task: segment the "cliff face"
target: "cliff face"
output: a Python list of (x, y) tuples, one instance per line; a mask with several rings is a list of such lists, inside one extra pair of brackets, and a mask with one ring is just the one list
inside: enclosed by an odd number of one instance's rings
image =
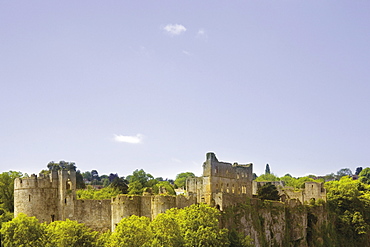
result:
[(330, 241), (330, 236), (326, 236), (328, 231), (320, 231), (327, 228), (327, 214), (324, 206), (317, 206), (311, 207), (302, 205), (299, 201), (291, 200), (284, 203), (280, 202), (266, 201), (261, 201), (257, 199), (252, 199), (247, 203), (225, 209), (221, 221), (221, 226), (250, 236), (254, 241), (255, 246), (298, 246), (302, 247), (313, 246), (324, 246), (325, 241)]

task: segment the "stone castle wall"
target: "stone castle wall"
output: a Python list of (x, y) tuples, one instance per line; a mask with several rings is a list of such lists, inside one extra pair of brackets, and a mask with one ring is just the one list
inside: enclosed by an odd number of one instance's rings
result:
[(176, 196), (164, 195), (145, 196), (133, 195), (119, 195), (111, 199), (111, 208), (112, 216), (111, 220), (112, 232), (118, 223), (124, 218), (128, 217), (132, 215), (143, 216), (153, 219), (159, 214), (164, 212), (169, 209), (174, 208), (183, 208), (191, 205), (197, 202), (193, 196), (188, 197), (181, 195)]
[(105, 231), (111, 229), (111, 217), (112, 213), (111, 208), (111, 200), (76, 200), (75, 203), (74, 217), (72, 219), (84, 224), (91, 228), (95, 230), (101, 231)]
[(284, 187), (279, 189), (279, 191), (283, 198), (286, 200), (296, 199), (303, 203), (305, 202), (309, 202), (311, 200), (315, 200), (315, 201), (320, 199), (326, 201), (326, 190), (324, 187), (323, 183), (311, 182), (305, 182), (305, 188), (303, 189), (296, 189), (292, 187)]

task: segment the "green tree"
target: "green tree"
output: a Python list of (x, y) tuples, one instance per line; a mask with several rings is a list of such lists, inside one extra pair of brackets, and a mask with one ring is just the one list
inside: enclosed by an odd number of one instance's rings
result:
[(348, 246), (364, 246), (364, 240), (366, 243), (365, 235), (369, 233), (370, 215), (370, 186), (362, 183), (358, 180), (354, 180), (348, 176), (344, 176), (338, 181), (333, 181), (325, 183), (325, 186), (327, 190), (327, 201), (330, 211), (337, 215), (335, 225), (340, 241), (344, 241), (348, 242)]
[(78, 189), (82, 189), (86, 188), (86, 186), (83, 180), (83, 177), (80, 171), (81, 170), (77, 170), (76, 175), (76, 188)]
[(154, 179), (154, 177), (150, 174), (145, 172), (143, 169), (139, 170), (138, 169), (134, 171), (132, 175), (127, 176), (127, 179), (129, 183), (128, 192), (128, 194), (136, 194), (140, 195), (148, 188), (150, 188), (155, 185), (158, 181)]
[(99, 247), (107, 246), (110, 240), (111, 234), (112, 234), (111, 231), (108, 230), (108, 231), (100, 233), (98, 237), (96, 242), (96, 246)]
[(28, 217), (24, 214), (20, 214), (12, 220), (3, 224), (1, 230), (2, 239), (2, 243), (4, 247), (17, 247), (21, 246), (26, 247), (45, 246), (44, 238), (45, 232), (44, 225), (39, 223), (35, 217)]
[(179, 223), (177, 217), (177, 215), (169, 213), (163, 213), (165, 214), (160, 214), (150, 223), (150, 227), (153, 234), (152, 246), (158, 246), (175, 247), (184, 245), (184, 239), (181, 233)]
[(66, 247), (64, 246), (78, 247), (82, 246), (87, 247), (91, 247), (96, 246), (97, 236), (98, 238), (98, 233), (90, 229), (84, 225), (72, 220), (66, 219), (66, 221), (56, 221), (49, 224), (45, 224), (46, 234), (46, 247)]
[(191, 177), (195, 177), (194, 173), (190, 172), (185, 172), (181, 173), (177, 175), (175, 180), (174, 183), (177, 188), (182, 188), (184, 189), (185, 187), (187, 178)]
[(97, 200), (110, 199), (113, 197), (114, 197), (121, 193), (120, 192), (119, 190), (110, 186), (108, 187), (103, 188), (99, 190), (95, 189), (91, 186), (87, 186), (87, 189), (81, 189), (76, 191), (76, 195), (78, 199), (90, 199)]
[(352, 173), (351, 169), (347, 168), (343, 168), (341, 169), (337, 172), (337, 176), (340, 178), (344, 176), (348, 176), (352, 177), (353, 174)]
[(260, 182), (267, 182), (280, 181), (279, 177), (278, 177), (272, 173), (268, 173), (270, 174), (263, 174), (256, 178), (255, 181)]
[(115, 177), (111, 183), (110, 186), (111, 187), (118, 190), (121, 194), (127, 194), (128, 192), (128, 187), (127, 182), (123, 177), (119, 178), (120, 177)]
[(83, 179), (85, 179), (87, 181), (92, 181), (92, 175), (90, 171), (86, 171), (82, 173)]
[(257, 192), (258, 196), (259, 199), (266, 200), (276, 200), (276, 201), (280, 200), (279, 192), (278, 191), (275, 185), (272, 184), (268, 182), (264, 185), (258, 188)]
[(176, 194), (172, 185), (167, 181), (163, 181), (159, 182), (153, 186), (154, 193), (157, 194), (175, 195), (177, 195)]
[(253, 240), (249, 235), (245, 236), (244, 234), (238, 232), (234, 229), (232, 229), (229, 233), (230, 247), (254, 247)]
[(142, 184), (138, 181), (134, 181), (129, 184), (128, 194), (133, 195), (142, 195), (144, 188)]
[(368, 167), (362, 170), (361, 171), (359, 174), (359, 178), (362, 183), (366, 184), (370, 184), (370, 168)]
[(15, 178), (18, 178), (22, 176), (21, 172), (10, 171), (8, 172), (4, 172), (0, 174), (0, 207), (9, 212), (14, 212), (14, 182)]
[(50, 170), (48, 171), (57, 170), (72, 170), (76, 171), (76, 166), (74, 162), (67, 162), (62, 160), (58, 163), (56, 163), (53, 161), (49, 162), (47, 166), (47, 168)]
[(265, 174), (270, 174), (271, 173), (269, 164), (266, 164), (265, 170)]
[(150, 246), (153, 236), (152, 232), (149, 225), (151, 221), (145, 216), (140, 217), (133, 215), (127, 218), (124, 218), (120, 221), (115, 230), (112, 234), (108, 242), (107, 246), (112, 247), (133, 247)]
[(355, 175), (359, 175), (360, 173), (363, 169), (362, 167), (357, 167), (356, 170)]
[(205, 204), (194, 204), (190, 206), (177, 211), (176, 209), (172, 209), (168, 210), (170, 214), (177, 213), (181, 232), (182, 232), (185, 243), (184, 247), (185, 246), (229, 246), (228, 233), (227, 229), (219, 229), (219, 222), (220, 212), (216, 209)]

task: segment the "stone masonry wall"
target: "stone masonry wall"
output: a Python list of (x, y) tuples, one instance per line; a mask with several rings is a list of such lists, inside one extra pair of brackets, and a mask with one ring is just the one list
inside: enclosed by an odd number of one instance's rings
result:
[(74, 217), (72, 219), (84, 224), (92, 229), (100, 231), (105, 231), (111, 229), (111, 217), (112, 213), (111, 210), (111, 200), (76, 200), (75, 205)]

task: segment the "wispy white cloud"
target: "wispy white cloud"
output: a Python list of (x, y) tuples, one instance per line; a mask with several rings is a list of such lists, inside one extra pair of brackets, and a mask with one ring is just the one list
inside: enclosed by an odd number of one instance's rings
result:
[(191, 53), (185, 50), (183, 50), (182, 53), (189, 56), (191, 55)]
[(142, 142), (143, 136), (142, 134), (138, 134), (134, 136), (115, 135), (114, 140), (118, 142), (123, 142), (133, 144), (137, 144)]
[(205, 35), (205, 30), (204, 29), (200, 29), (197, 34), (198, 35)]
[(172, 35), (179, 35), (187, 30), (183, 25), (177, 24), (167, 24), (163, 29)]
[(208, 38), (207, 32), (203, 29), (202, 28), (198, 30), (196, 37), (200, 39), (207, 40)]

